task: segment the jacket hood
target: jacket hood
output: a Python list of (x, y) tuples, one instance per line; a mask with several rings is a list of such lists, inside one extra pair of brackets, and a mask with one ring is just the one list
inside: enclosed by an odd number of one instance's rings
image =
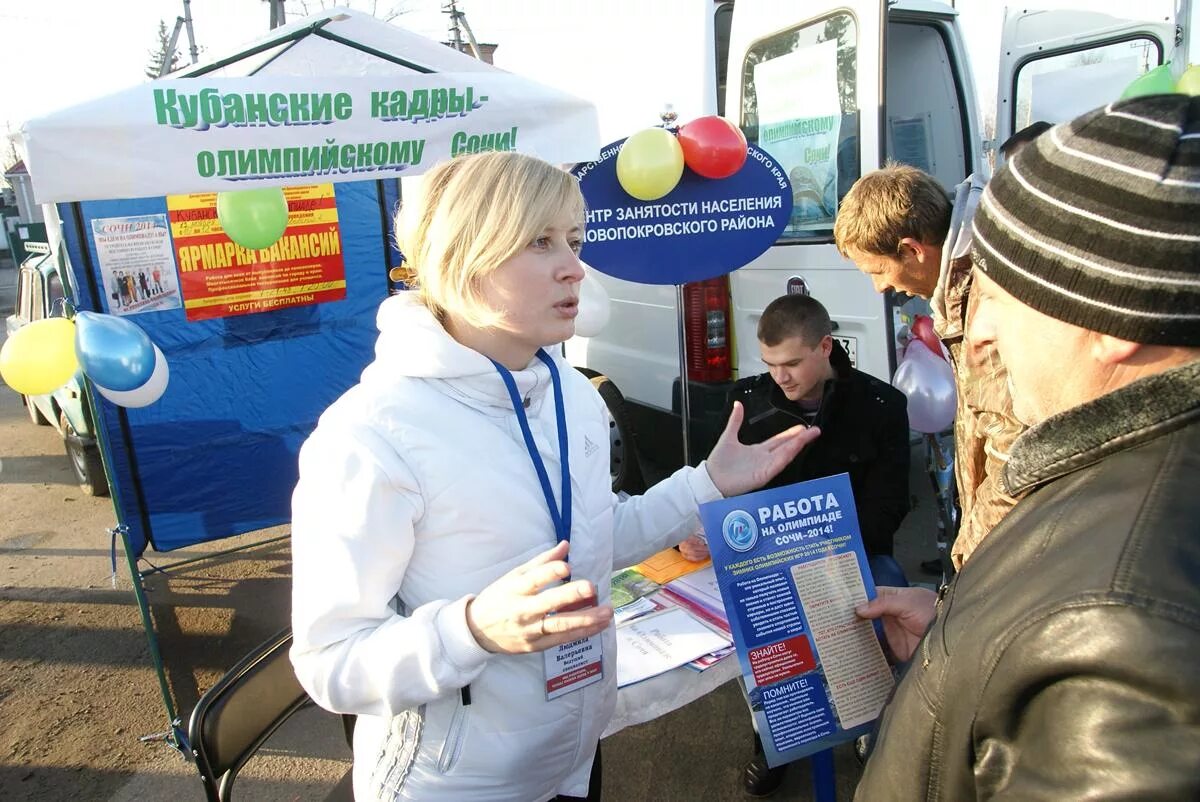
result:
[[(452, 395), (467, 395), (476, 401), (511, 409), (511, 401), (503, 381), (489, 358), (455, 340), (412, 292), (401, 292), (386, 299), (379, 307), (376, 323), (380, 333), (375, 345), (375, 359), (362, 373), (363, 384), (391, 383), (400, 377), (430, 380)], [(540, 402), (550, 384), (549, 370), (536, 356), (525, 369), (512, 372), (521, 397)], [(547, 349), (560, 371), (568, 368), (553, 349)]]

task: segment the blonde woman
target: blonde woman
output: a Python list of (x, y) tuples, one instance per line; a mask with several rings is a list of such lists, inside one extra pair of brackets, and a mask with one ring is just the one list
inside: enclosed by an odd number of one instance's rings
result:
[(742, 446), (736, 439), (740, 408), (705, 464), (681, 469), (642, 496), (619, 502), (610, 490), (607, 412), (590, 383), (562, 360), (555, 346), (572, 336), (577, 309), (584, 206), (575, 178), (551, 165), (513, 152), (463, 156), (428, 172), (422, 198), (404, 208), (397, 221), (398, 238), (419, 289), (391, 297), (379, 307), (376, 358), (353, 388), (327, 410), (300, 454), (300, 480), (293, 497), (293, 663), (302, 684), (322, 707), (359, 716), (354, 739), (354, 787), (357, 800), (541, 800), (599, 796), (598, 739), (616, 703), (615, 647), (609, 592), (610, 572), (684, 539), (696, 528), (698, 503), (757, 488), (787, 464), (814, 434), (799, 427), (757, 447)]

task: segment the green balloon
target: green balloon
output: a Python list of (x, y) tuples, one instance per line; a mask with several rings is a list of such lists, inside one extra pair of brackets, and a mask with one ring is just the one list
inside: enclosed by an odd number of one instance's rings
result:
[(1200, 95), (1200, 64), (1192, 64), (1188, 68), (1180, 77), (1176, 85), (1177, 92), (1191, 96), (1195, 96)]
[(1170, 94), (1176, 92), (1175, 83), (1170, 73), (1170, 61), (1150, 70), (1129, 84), (1121, 95), (1120, 100), (1147, 95)]
[(247, 249), (259, 249), (268, 248), (282, 236), (287, 226), (288, 218), (288, 207), (282, 188), (263, 188), (218, 193), (216, 206), (218, 222), (233, 242)]

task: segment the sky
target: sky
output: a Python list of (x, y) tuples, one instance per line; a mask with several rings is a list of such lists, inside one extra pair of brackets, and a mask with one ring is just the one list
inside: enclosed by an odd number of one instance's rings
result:
[[(167, 24), (168, 34), (183, 11), (183, 0), (41, 0), (37, 1), (3, 0), (0, 4), (0, 74), (0, 134), (5, 127), (15, 129), (25, 120), (84, 101), (100, 97), (148, 80), (143, 74), (157, 45), (159, 20)], [(220, 55), (269, 32), (269, 5), (263, 0), (193, 0), (190, 4), (197, 47), (205, 48), (200, 60)], [(404, 25), (421, 34), (442, 38), (446, 28), (445, 18), (438, 13), (439, 0), (357, 1), (351, 4), (362, 11), (376, 4), (381, 10), (398, 5), (412, 10), (400, 18)], [(321, 10), (321, 0), (292, 0), (285, 4), (289, 20), (301, 17), (304, 4), (314, 12)], [(187, 64), (187, 33), (181, 33), (179, 47)]]
[[(42, 0), (38, 2), (3, 1), (0, 5), (0, 76), (0, 133), (18, 128), (23, 121), (140, 83), (155, 47), (160, 19), (171, 29), (183, 11), (183, 0), (120, 0), (112, 3), (93, 0)], [(265, 0), (194, 0), (190, 3), (196, 42), (202, 49), (202, 62), (269, 32), (269, 7)], [(503, 46), (536, 33), (539, 16), (552, 4), (543, 0), (459, 0), (478, 40), (503, 43), (498, 59), (503, 64)], [(351, 7), (383, 13), (399, 7), (404, 12), (393, 22), (421, 34), (441, 39), (446, 35), (447, 17), (439, 11), (443, 0), (352, 0)], [(1004, 4), (990, 0), (959, 0), (967, 36), (972, 37), (971, 26), (986, 30), (979, 22), (995, 16)], [(334, 3), (317, 0), (288, 0), (285, 5), (289, 21)], [(971, 49), (981, 63), (994, 59), (999, 37), (981, 35)], [(976, 78), (983, 93), (994, 93), (995, 78), (976, 68)], [(187, 40), (183, 33), (178, 47), (187, 59)], [(594, 70), (596, 65), (580, 65), (579, 69)]]

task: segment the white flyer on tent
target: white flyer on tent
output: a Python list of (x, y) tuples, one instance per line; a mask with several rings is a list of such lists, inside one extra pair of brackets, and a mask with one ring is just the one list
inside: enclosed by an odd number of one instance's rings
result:
[(111, 314), (128, 315), (179, 308), (182, 304), (166, 214), (146, 215), (92, 219), (91, 224), (103, 285), (106, 309)]

